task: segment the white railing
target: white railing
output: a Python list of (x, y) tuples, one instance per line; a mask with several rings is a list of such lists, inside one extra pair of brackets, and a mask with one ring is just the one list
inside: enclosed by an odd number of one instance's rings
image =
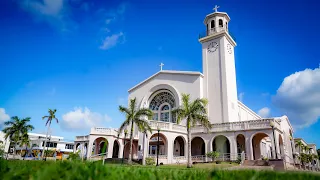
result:
[(173, 159), (177, 159), (182, 160), (187, 159), (186, 156), (174, 156)]
[(89, 141), (89, 135), (85, 136), (76, 136), (75, 141)]
[(206, 156), (204, 155), (195, 155), (197, 156), (192, 156), (191, 158), (193, 162), (205, 162), (206, 160)]
[(118, 136), (118, 132), (117, 129), (110, 128), (98, 127), (93, 127), (92, 129), (91, 127), (91, 132), (89, 133), (94, 134), (100, 134), (109, 135)]
[[(167, 159), (167, 155), (159, 155), (159, 157), (158, 155), (159, 159)], [(157, 158), (157, 155), (150, 155), (149, 153), (148, 157)]]
[(187, 133), (187, 131), (186, 126), (176, 124), (167, 122), (157, 121), (154, 120), (150, 120), (148, 121), (151, 128), (151, 129), (156, 130), (159, 128), (162, 130), (168, 131), (172, 131), (177, 132)]
[[(275, 128), (281, 129), (280, 128), (280, 123), (271, 119), (261, 119), (259, 120), (255, 120), (238, 122), (234, 122), (217, 124), (212, 124), (213, 126), (213, 128), (209, 130), (213, 132), (233, 131), (245, 130), (262, 129), (271, 129), (270, 122), (274, 122)], [(191, 129), (192, 134), (193, 133), (198, 133), (205, 132), (208, 130), (202, 126), (199, 125)]]

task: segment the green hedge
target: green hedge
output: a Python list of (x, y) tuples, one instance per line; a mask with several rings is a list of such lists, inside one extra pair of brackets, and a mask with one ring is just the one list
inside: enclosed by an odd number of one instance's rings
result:
[(0, 160), (0, 179), (6, 180), (7, 179), (24, 179), (37, 180), (64, 179), (68, 180), (73, 179), (95, 180), (100, 179), (114, 179), (119, 180), (124, 179), (137, 180), (146, 179), (150, 180), (167, 179), (167, 180), (172, 179), (184, 180), (223, 179), (227, 180), (234, 179), (240, 180), (255, 179), (269, 180), (272, 179), (300, 179), (307, 180), (320, 179), (320, 174), (300, 172), (285, 172), (263, 171), (243, 170), (239, 171), (223, 170), (216, 170), (177, 168), (168, 169), (170, 168), (163, 169), (154, 167), (150, 167), (117, 165), (103, 165), (95, 163), (88, 163), (65, 161), (60, 162), (40, 161), (10, 161)]

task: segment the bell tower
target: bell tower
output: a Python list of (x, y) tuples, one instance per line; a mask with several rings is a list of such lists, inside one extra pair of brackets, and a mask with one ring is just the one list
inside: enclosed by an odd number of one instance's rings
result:
[(223, 123), (239, 121), (238, 114), (238, 106), (237, 91), (235, 67), (234, 48), (236, 45), (234, 38), (230, 35), (228, 26), (229, 26), (230, 17), (224, 12), (218, 12), (218, 6), (215, 6), (213, 13), (209, 14), (205, 17), (204, 23), (206, 27), (206, 32), (199, 36), (199, 41), (202, 45), (203, 66), (204, 82), (203, 89), (204, 93), (204, 97), (208, 99), (208, 116), (211, 123)]

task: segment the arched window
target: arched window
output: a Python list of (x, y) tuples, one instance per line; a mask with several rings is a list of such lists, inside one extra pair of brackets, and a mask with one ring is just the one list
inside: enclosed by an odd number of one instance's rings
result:
[(223, 23), (222, 19), (219, 19), (219, 27), (223, 27)]
[(228, 29), (228, 23), (226, 22), (225, 28)]
[(163, 91), (154, 96), (149, 105), (149, 109), (153, 111), (153, 119), (151, 120), (158, 120), (166, 122), (175, 122), (175, 118), (171, 117), (172, 115), (171, 111), (175, 106), (175, 100), (173, 96), (170, 92), (164, 91)]
[(215, 21), (213, 19), (211, 22), (211, 29), (215, 28)]
[(169, 122), (170, 118), (170, 109), (169, 105), (164, 105), (161, 109), (161, 115), (160, 113), (161, 118), (160, 121)]

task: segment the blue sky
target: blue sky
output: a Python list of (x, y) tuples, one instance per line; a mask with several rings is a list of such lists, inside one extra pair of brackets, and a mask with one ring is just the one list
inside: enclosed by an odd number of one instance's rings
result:
[(314, 142), (320, 145), (319, 131), (320, 101), (320, 75), (318, 49), (320, 27), (318, 23), (319, 14), (317, 1), (275, 1), (271, 0), (251, 1), (245, 0), (240, 2), (236, 0), (222, 1), (168, 1), (164, 0), (140, 1), (45, 0), (6, 0), (0, 2), (0, 60), (1, 64), (0, 103), (0, 124), (10, 116), (31, 117), (36, 132), (45, 132), (45, 122), (40, 118), (47, 114), (48, 108), (56, 108), (60, 124), (53, 124), (52, 133), (71, 139), (76, 135), (88, 134), (90, 125), (110, 127), (118, 127), (124, 118), (118, 111), (118, 104), (126, 104), (128, 94), (127, 90), (159, 70), (159, 65), (162, 61), (166, 70), (202, 71), (201, 45), (198, 41), (198, 34), (206, 30), (203, 21), (206, 15), (212, 12), (212, 8), (217, 4), (222, 8), (218, 10), (227, 12), (231, 18), (229, 28), (235, 37), (238, 45), (235, 50), (237, 81), (239, 98), (249, 107), (264, 116), (279, 116), (287, 114), (295, 128), (295, 136), (304, 138), (309, 142)]

